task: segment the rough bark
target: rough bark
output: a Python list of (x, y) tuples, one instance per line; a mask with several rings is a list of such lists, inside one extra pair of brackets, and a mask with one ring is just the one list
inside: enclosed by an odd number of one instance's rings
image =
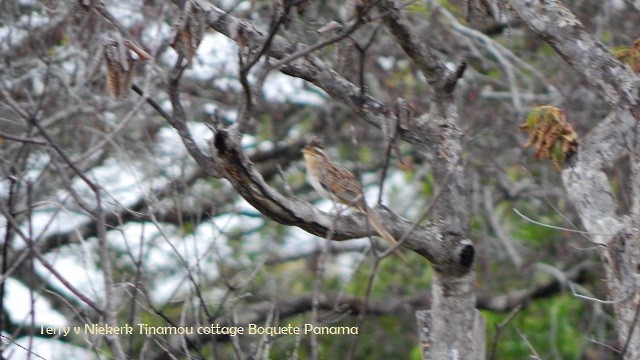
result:
[[(543, 39), (548, 43), (580, 74), (591, 84), (599, 94), (613, 109), (612, 113), (599, 124), (581, 141), (576, 155), (562, 173), (563, 182), (592, 241), (599, 246), (599, 254), (604, 266), (609, 290), (609, 297), (615, 313), (620, 357), (627, 359), (640, 359), (640, 331), (634, 330), (637, 326), (640, 300), (640, 239), (638, 231), (640, 216), (637, 160), (639, 155), (637, 141), (639, 127), (638, 116), (640, 107), (639, 88), (640, 80), (627, 66), (616, 60), (603, 44), (588, 33), (578, 19), (559, 1), (509, 0), (510, 4), (517, 14)], [(631, 160), (632, 174), (628, 181), (632, 181), (633, 195), (633, 206), (628, 214), (620, 214), (617, 202), (608, 177), (606, 170), (627, 157)]]
[[(579, 151), (572, 165), (564, 170), (562, 176), (566, 188), (592, 241), (599, 246), (599, 254), (604, 266), (609, 290), (609, 300), (613, 306), (616, 317), (616, 328), (620, 350), (626, 359), (636, 359), (640, 357), (640, 332), (632, 330), (637, 326), (638, 309), (640, 302), (640, 261), (640, 238), (637, 233), (639, 216), (637, 207), (633, 207), (630, 214), (617, 214), (617, 204), (605, 170), (623, 157), (630, 156), (634, 159), (632, 181), (637, 184), (637, 140), (639, 123), (627, 112), (620, 111), (611, 113), (607, 118), (589, 133), (580, 146)], [(638, 193), (634, 192), (634, 203), (638, 202)]]

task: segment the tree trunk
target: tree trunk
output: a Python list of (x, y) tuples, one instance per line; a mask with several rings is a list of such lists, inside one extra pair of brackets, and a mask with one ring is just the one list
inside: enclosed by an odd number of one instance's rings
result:
[(419, 328), (423, 359), (427, 360), (448, 359), (460, 359), (485, 360), (486, 329), (485, 319), (475, 307), (475, 291), (473, 287), (473, 281), (475, 277), (472, 272), (463, 277), (450, 277), (436, 272), (432, 286), (432, 308), (428, 311), (420, 311), (416, 314)]

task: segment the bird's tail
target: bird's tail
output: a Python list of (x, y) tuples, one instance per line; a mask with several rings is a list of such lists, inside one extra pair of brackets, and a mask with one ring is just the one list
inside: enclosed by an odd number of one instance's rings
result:
[[(369, 221), (377, 232), (383, 238), (388, 242), (390, 246), (396, 246), (397, 242), (394, 238), (384, 227), (377, 216), (373, 212), (371, 209), (367, 209), (366, 214)], [(407, 258), (405, 256), (400, 250), (401, 249), (397, 248), (393, 251), (405, 262), (407, 262)]]

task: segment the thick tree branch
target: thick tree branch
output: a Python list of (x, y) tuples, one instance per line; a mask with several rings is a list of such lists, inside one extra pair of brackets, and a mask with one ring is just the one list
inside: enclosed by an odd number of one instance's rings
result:
[[(640, 298), (640, 284), (637, 277), (638, 261), (640, 257), (640, 249), (637, 214), (618, 214), (619, 208), (605, 169), (614, 166), (622, 157), (629, 156), (634, 162), (637, 157), (637, 141), (640, 124), (629, 111), (621, 110), (613, 112), (587, 135), (581, 144), (576, 154), (562, 174), (562, 179), (568, 194), (579, 214), (583, 224), (590, 234), (589, 239), (600, 246), (599, 254), (604, 265), (611, 298), (614, 299), (613, 305), (616, 316), (616, 327), (619, 344), (632, 344), (627, 348), (623, 359), (637, 359), (640, 355), (640, 332), (631, 331), (631, 326), (635, 326), (638, 302)], [(624, 181), (636, 181), (627, 177)]]
[[(424, 45), (426, 43), (413, 30), (401, 13), (401, 5), (395, 0), (383, 0), (378, 2), (378, 6), (383, 14), (384, 23), (407, 55), (418, 67), (437, 96), (439, 92), (448, 88), (448, 84), (451, 79), (461, 77), (449, 69), (441, 58), (439, 54), (432, 49)], [(447, 94), (451, 93), (453, 88)]]
[(180, 100), (179, 83), (184, 68), (180, 68), (177, 63), (170, 75), (169, 84), (169, 95), (173, 110), (173, 115), (167, 119), (171, 125), (175, 128), (189, 153), (199, 165), (202, 170), (210, 176), (216, 178), (222, 177), (222, 168), (212, 159), (204, 154), (198, 147), (191, 134), (187, 126), (186, 114), (183, 108)]
[[(231, 182), (238, 193), (253, 206), (266, 216), (273, 220), (282, 224), (299, 227), (313, 234), (323, 237), (330, 233), (333, 240), (345, 240), (376, 235), (375, 231), (367, 225), (366, 217), (360, 213), (347, 216), (341, 216), (336, 220), (334, 216), (321, 211), (307, 203), (297, 199), (283, 196), (268, 185), (254, 168), (252, 164), (242, 151), (238, 143), (227, 130), (221, 130), (216, 133), (212, 144), (214, 155), (218, 157), (224, 165), (225, 177)], [(443, 235), (437, 226), (429, 225), (425, 227), (419, 227), (413, 231), (411, 236), (404, 242), (404, 246), (424, 256), (437, 266), (450, 267), (452, 271), (466, 272), (469, 264), (465, 262), (463, 271), (460, 257), (469, 244), (461, 243), (459, 248), (447, 246), (442, 240)], [(379, 205), (374, 209), (382, 220), (385, 227), (394, 237), (399, 238), (415, 226), (412, 223), (396, 215), (383, 206)]]
[(587, 230), (593, 234), (591, 238), (597, 244), (607, 244), (616, 233), (624, 228), (623, 224), (624, 220), (617, 213), (617, 203), (607, 176), (604, 170), (613, 166), (620, 159), (630, 154), (628, 145), (636, 141), (638, 124), (629, 114), (622, 111), (612, 112), (612, 113), (589, 133), (581, 142), (578, 152), (563, 173), (563, 182)]
[(606, 47), (586, 30), (579, 20), (559, 0), (549, 1), (509, 0), (511, 7), (529, 26), (533, 31), (555, 49), (557, 53), (590, 83), (594, 86), (602, 98), (613, 108), (621, 107), (632, 111), (637, 119), (640, 115), (640, 79), (632, 73), (628, 67), (613, 57)]

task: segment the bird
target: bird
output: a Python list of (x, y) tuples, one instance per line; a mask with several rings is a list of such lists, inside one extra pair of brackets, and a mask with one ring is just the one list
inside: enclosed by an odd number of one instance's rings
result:
[[(332, 161), (324, 151), (322, 142), (319, 138), (315, 137), (310, 139), (302, 150), (306, 166), (307, 180), (314, 189), (322, 196), (337, 203), (344, 204), (354, 208), (366, 215), (368, 220), (381, 237), (385, 239), (391, 246), (395, 246), (397, 242), (391, 234), (385, 229), (380, 220), (369, 207), (365, 199), (362, 187), (360, 183), (350, 171)], [(406, 262), (406, 257), (399, 249), (395, 249), (395, 253)]]

